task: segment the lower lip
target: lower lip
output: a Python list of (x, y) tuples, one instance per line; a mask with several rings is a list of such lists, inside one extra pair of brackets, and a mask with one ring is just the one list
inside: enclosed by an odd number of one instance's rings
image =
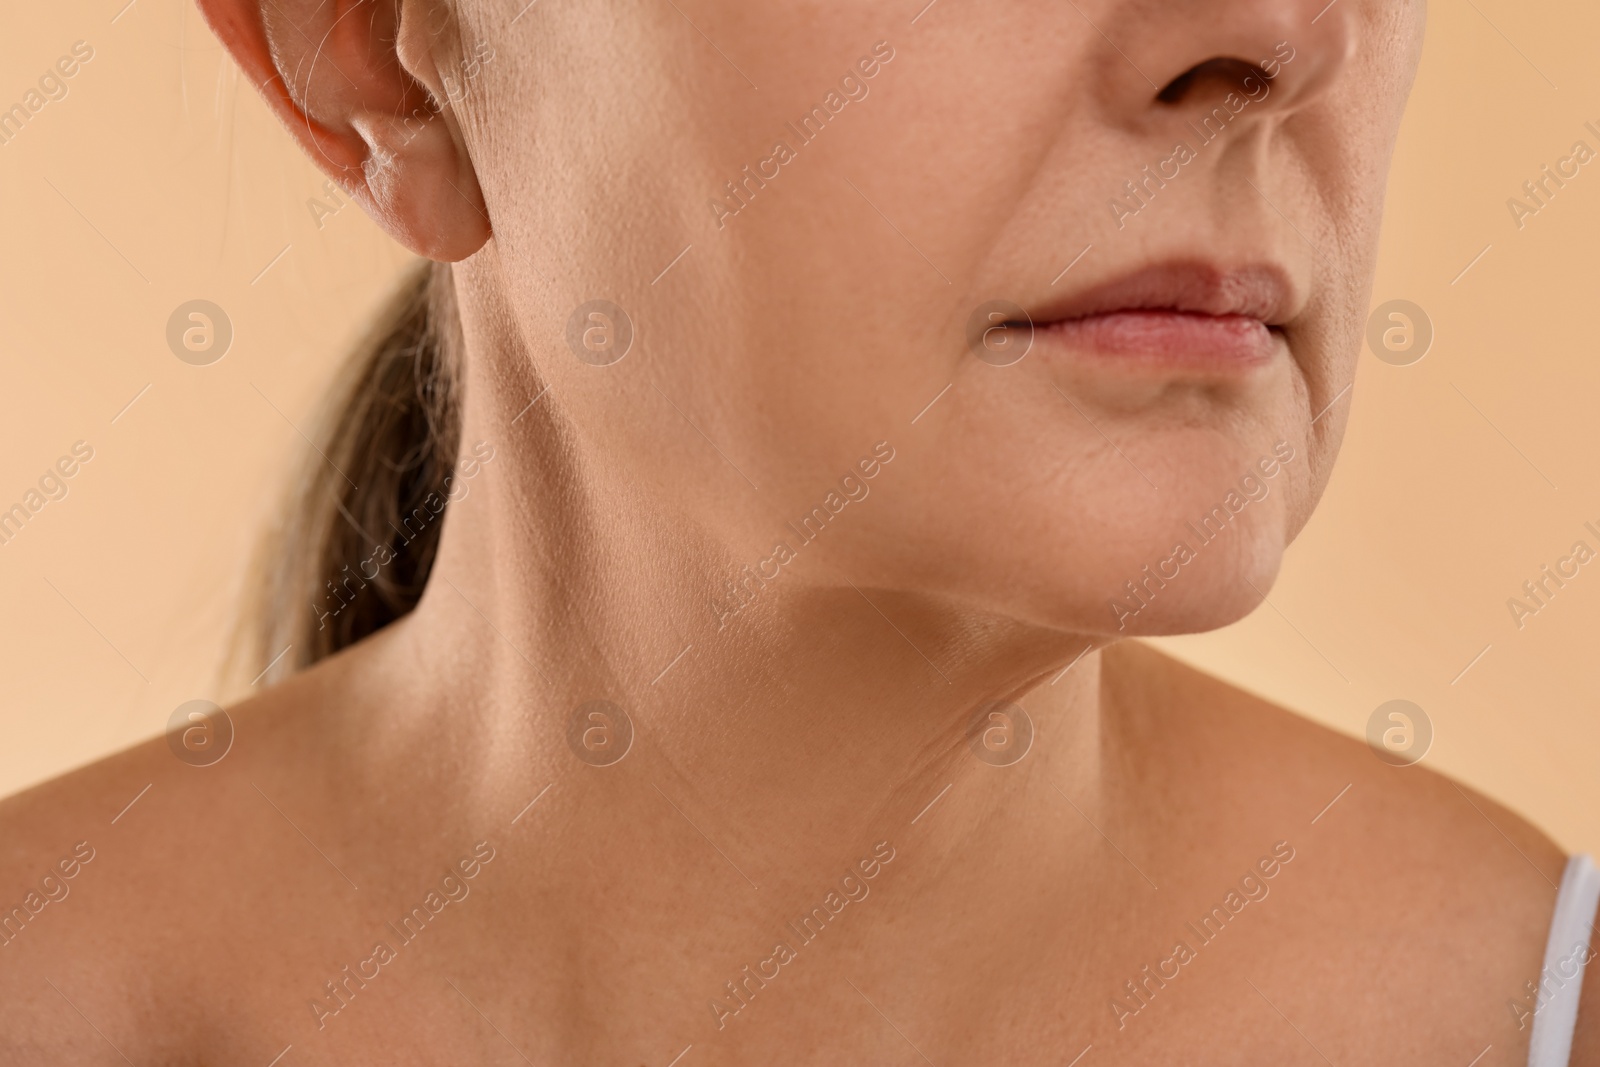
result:
[(1204, 371), (1245, 371), (1272, 360), (1278, 351), (1278, 336), (1260, 319), (1237, 315), (1214, 315), (1166, 310), (1134, 310), (1097, 314), (1035, 326), (1035, 339), (1060, 344), (1077, 353), (1113, 359), (1122, 364), (1153, 369), (1185, 368)]

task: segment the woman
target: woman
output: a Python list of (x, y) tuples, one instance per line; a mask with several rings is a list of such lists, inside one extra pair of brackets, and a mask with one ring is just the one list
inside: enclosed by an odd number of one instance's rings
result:
[(1326, 483), (1345, 419), (1370, 286), (1387, 161), (1421, 43), (1422, 5), (1318, 0), (738, 4), (723, 0), (201, 0), (211, 26), (311, 158), (430, 267), (410, 281), (361, 359), (270, 566), (259, 658), (284, 680), (226, 714), (185, 708), (172, 734), (5, 803), (5, 885), (36, 884), (4, 927), (5, 1063), (733, 1064), (738, 1063), (1567, 1063), (1600, 1063), (1599, 983), (1580, 984), (1594, 908), (1593, 872), (1505, 810), (1417, 766), (1406, 743), (1376, 753), (1122, 639), (1221, 627), (1257, 606)]

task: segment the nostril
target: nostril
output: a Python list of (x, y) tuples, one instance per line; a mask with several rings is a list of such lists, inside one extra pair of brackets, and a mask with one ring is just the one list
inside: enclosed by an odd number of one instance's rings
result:
[(1230, 57), (1219, 57), (1204, 61), (1179, 75), (1158, 92), (1156, 99), (1165, 104), (1178, 104), (1198, 90), (1210, 85), (1235, 89), (1240, 88), (1248, 78), (1255, 77), (1263, 83), (1270, 80), (1270, 76), (1257, 64)]

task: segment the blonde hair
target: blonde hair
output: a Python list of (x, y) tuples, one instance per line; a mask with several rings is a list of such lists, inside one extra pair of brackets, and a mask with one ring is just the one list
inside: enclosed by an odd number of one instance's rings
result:
[[(455, 461), (460, 434), (457, 371), (460, 335), (450, 264), (424, 261), (407, 273), (346, 366), (323, 417), (317, 445), (291, 491), (280, 523), (261, 544), (256, 587), (236, 646), (256, 665), (273, 665), (262, 677), (269, 684), (338, 652), (410, 612), (419, 602), (436, 554), (441, 521), (428, 521), (407, 537), (400, 529), (432, 494), (445, 500), (444, 481)], [(369, 573), (375, 555), (383, 564)]]

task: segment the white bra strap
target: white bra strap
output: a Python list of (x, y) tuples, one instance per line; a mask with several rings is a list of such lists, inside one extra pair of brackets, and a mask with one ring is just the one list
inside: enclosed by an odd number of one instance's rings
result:
[(1544, 957), (1530, 1043), (1528, 1067), (1568, 1067), (1577, 1018), (1584, 966), (1589, 958), (1590, 933), (1600, 898), (1600, 872), (1587, 855), (1570, 857), (1559, 890)]

